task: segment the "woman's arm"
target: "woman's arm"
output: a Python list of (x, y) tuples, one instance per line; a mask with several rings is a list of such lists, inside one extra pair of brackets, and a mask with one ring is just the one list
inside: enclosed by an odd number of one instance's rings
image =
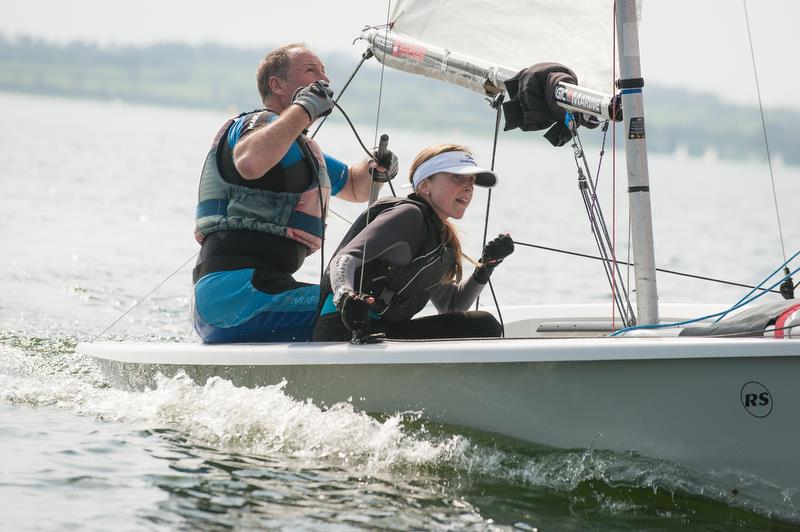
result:
[(439, 313), (462, 311), (468, 310), (480, 294), (485, 284), (482, 284), (475, 280), (474, 275), (470, 276), (458, 283), (443, 283), (433, 289), (431, 293), (431, 301)]
[(411, 204), (401, 204), (383, 211), (363, 230), (337, 253), (331, 262), (330, 277), (335, 304), (346, 293), (359, 291), (355, 277), (356, 269), (363, 264), (379, 258), (393, 265), (405, 265), (409, 264), (425, 238), (425, 226), (422, 214), (418, 207)]

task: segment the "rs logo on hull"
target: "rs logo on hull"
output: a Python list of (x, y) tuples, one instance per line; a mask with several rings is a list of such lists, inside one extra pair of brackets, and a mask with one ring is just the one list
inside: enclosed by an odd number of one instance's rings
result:
[(749, 381), (743, 385), (740, 394), (742, 405), (749, 414), (755, 417), (762, 418), (766, 417), (772, 412), (773, 403), (771, 394), (767, 388), (761, 383), (754, 381)]

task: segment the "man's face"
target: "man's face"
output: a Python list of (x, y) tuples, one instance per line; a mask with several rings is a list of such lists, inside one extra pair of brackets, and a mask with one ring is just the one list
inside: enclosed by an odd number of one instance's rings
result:
[(314, 53), (307, 49), (303, 48), (299, 48), (292, 52), (289, 68), (285, 79), (277, 78), (277, 87), (273, 87), (273, 91), (280, 109), (274, 109), (279, 112), (291, 105), (292, 98), (295, 92), (298, 88), (307, 86), (317, 81), (321, 80), (329, 82), (329, 78), (325, 75), (325, 68), (322, 62)]
[(305, 87), (316, 81), (322, 80), (328, 82), (330, 81), (325, 72), (325, 67), (319, 58), (312, 51), (305, 49), (297, 49), (292, 56), (286, 80), (292, 94), (300, 87)]

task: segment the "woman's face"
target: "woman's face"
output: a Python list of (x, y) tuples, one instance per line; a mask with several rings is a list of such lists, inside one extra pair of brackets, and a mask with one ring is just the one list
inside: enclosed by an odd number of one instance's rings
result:
[(460, 219), (464, 216), (466, 210), (471, 201), (474, 190), (475, 175), (463, 175), (440, 172), (426, 179), (419, 184), (418, 190), (421, 195), (425, 197), (442, 220), (449, 218)]

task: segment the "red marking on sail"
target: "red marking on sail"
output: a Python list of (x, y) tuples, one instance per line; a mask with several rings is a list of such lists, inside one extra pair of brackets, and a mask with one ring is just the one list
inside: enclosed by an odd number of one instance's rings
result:
[(392, 55), (398, 57), (405, 57), (421, 63), (424, 59), (426, 49), (424, 47), (406, 42), (396, 41), (393, 44)]

